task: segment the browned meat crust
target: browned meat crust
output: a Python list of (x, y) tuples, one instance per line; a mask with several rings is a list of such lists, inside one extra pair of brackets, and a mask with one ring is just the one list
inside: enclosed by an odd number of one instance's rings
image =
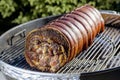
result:
[(55, 72), (57, 71), (68, 62), (78, 55), (81, 51), (88, 48), (92, 43), (96, 35), (101, 31), (101, 32), (104, 31), (104, 21), (101, 15), (97, 9), (89, 5), (85, 5), (72, 11), (72, 12), (65, 15), (53, 21), (42, 27), (38, 29), (33, 30), (30, 32), (28, 34), (26, 38), (25, 51), (25, 57), (30, 66), (36, 68), (41, 71)]

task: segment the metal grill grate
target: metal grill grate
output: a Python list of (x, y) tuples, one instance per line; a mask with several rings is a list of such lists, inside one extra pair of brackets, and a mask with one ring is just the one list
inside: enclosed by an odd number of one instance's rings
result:
[[(68, 63), (57, 72), (58, 73), (73, 73), (90, 72), (102, 70), (109, 68), (116, 67), (120, 66), (120, 57), (119, 59), (120, 55), (120, 30), (118, 30), (114, 28), (110, 27), (106, 27), (105, 31), (101, 34), (98, 35), (95, 39), (92, 45), (86, 50), (80, 53), (78, 56)], [(25, 40), (23, 37), (22, 39), (16, 42), (15, 45), (14, 45), (8, 49), (5, 50), (1, 53), (0, 58), (2, 60), (9, 64), (10, 64), (17, 67), (26, 69), (30, 70), (37, 71), (36, 69), (30, 67), (27, 63), (25, 59), (23, 54), (24, 52), (24, 46)]]

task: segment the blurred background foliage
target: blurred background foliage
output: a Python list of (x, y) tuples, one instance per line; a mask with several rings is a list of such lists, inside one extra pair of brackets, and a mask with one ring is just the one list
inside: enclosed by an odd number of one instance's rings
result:
[(111, 10), (120, 11), (119, 6), (120, 8), (120, 0), (0, 0), (0, 30), (5, 30), (15, 26), (16, 25), (38, 18), (44, 17), (52, 15), (56, 15), (64, 13), (66, 13), (77, 7), (79, 7), (87, 3), (88, 4), (89, 4), (99, 9), (100, 10), (102, 9), (107, 10)]

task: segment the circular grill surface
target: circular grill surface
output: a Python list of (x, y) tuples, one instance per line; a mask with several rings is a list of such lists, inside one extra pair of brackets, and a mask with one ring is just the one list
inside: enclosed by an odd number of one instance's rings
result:
[[(74, 78), (76, 74), (79, 74), (86, 72), (92, 72), (104, 70), (113, 68), (118, 67), (120, 66), (120, 32), (120, 28), (115, 28), (116, 24), (115, 23), (119, 23), (118, 22), (114, 20), (118, 20), (116, 19), (112, 20), (113, 18), (114, 17), (110, 17), (111, 20), (107, 20), (110, 19), (106, 17), (105, 19), (107, 26), (106, 24), (105, 30), (104, 32), (96, 36), (92, 45), (86, 50), (85, 50), (78, 55), (78, 56), (68, 63), (57, 72), (58, 76), (60, 74), (62, 77), (62, 74), (72, 74), (71, 78), (73, 76), (74, 76)], [(34, 71), (42, 74), (47, 75), (47, 72), (39, 72), (39, 71), (35, 69), (30, 67), (27, 63), (24, 57), (24, 53), (25, 37), (26, 33), (25, 32), (30, 30), (22, 29), (23, 30), (17, 33), (13, 36), (8, 39), (7, 40), (8, 45), (0, 54), (0, 60), (2, 60), (1, 64), (3, 63), (1, 66), (1, 69), (5, 74), (10, 75), (12, 75), (8, 71), (11, 71), (9, 70), (5, 70), (10, 67), (13, 69), (12, 73), (15, 73), (11, 76), (14, 77), (17, 75), (21, 75), (23, 73), (19, 74), (16, 73), (20, 71), (15, 70), (16, 66), (18, 69), (20, 68), (24, 70), (29, 70), (28, 72), (29, 74), (29, 71)], [(53, 74), (51, 73), (49, 74), (48, 72), (50, 78), (50, 75), (55, 75), (53, 72)], [(7, 65), (8, 67), (5, 67), (4, 61)], [(110, 24), (111, 22), (115, 22), (114, 23), (114, 24)], [(25, 78), (25, 77), (26, 76), (22, 76), (21, 78)], [(26, 77), (27, 78), (29, 78), (31, 74), (30, 75)], [(39, 74), (39, 78), (41, 77)], [(73, 75), (73, 73), (75, 74), (75, 75)], [(9, 67), (8, 64), (10, 65)], [(40, 26), (39, 24), (38, 26)], [(4, 35), (3, 36), (4, 38)]]

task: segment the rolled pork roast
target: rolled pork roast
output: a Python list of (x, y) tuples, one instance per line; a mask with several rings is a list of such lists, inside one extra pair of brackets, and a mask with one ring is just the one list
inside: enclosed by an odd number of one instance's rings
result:
[(92, 43), (97, 34), (104, 31), (104, 21), (100, 13), (97, 9), (92, 6), (88, 5), (84, 5), (84, 6), (77, 8), (70, 12), (57, 19), (52, 21), (44, 26), (33, 30), (27, 34), (25, 46), (25, 57), (30, 66), (35, 68), (41, 71), (54, 72), (58, 71), (60, 68), (70, 61), (75, 57), (83, 50), (87, 49)]

